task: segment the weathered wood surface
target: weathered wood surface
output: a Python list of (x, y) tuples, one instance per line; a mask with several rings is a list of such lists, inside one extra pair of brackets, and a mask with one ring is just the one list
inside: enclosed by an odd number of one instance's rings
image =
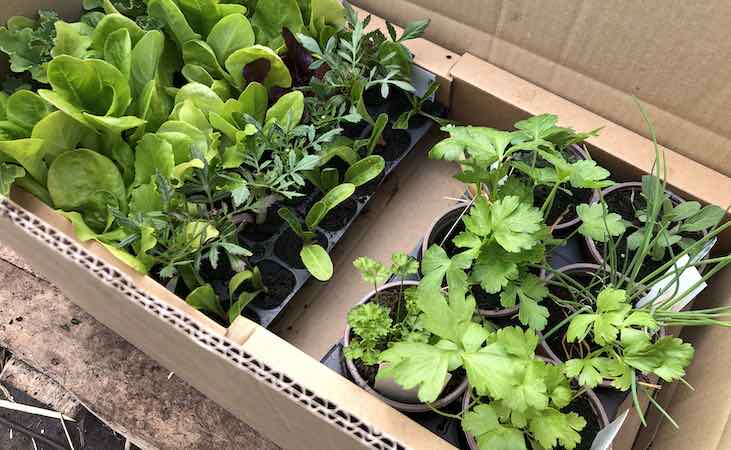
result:
[(278, 447), (178, 378), (162, 367), (73, 304), (48, 282), (37, 275), (15, 254), (0, 243), (0, 346), (6, 347), (17, 357), (57, 382), (114, 429), (142, 448), (201, 450), (277, 449)]

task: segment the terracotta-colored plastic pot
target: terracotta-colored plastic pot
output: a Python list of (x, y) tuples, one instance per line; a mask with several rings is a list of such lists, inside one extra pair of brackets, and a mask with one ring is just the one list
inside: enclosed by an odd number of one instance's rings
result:
[[(570, 274), (582, 274), (591, 275), (601, 270), (601, 266), (596, 264), (584, 263), (578, 263), (565, 266), (557, 270), (558, 272), (569, 275)], [(539, 337), (541, 347), (551, 360), (561, 363), (565, 362), (565, 358), (560, 357), (547, 342), (542, 332), (538, 331), (537, 333)], [(547, 274), (545, 270), (540, 274), (547, 284), (554, 277), (553, 273)], [(657, 339), (659, 339), (665, 336), (666, 332), (664, 328), (660, 328), (655, 335)], [(611, 387), (611, 380), (604, 379), (600, 384), (601, 387)], [(567, 323), (565, 327), (569, 327)]]
[[(458, 221), (465, 211), (467, 205), (459, 204), (450, 209), (434, 221), (423, 238), (420, 256), (422, 262), (429, 247), (433, 244), (441, 244), (441, 242), (437, 242), (437, 236), (446, 234), (453, 225)], [(519, 306), (517, 305), (511, 308), (503, 309), (492, 309), (480, 308), (478, 304), (478, 311), (480, 315), (487, 317), (504, 317), (513, 315), (517, 313)]]
[[(582, 395), (586, 395), (598, 420), (600, 425), (600, 429), (602, 429), (609, 425), (609, 419), (605, 409), (596, 394), (592, 390), (588, 390)], [(465, 437), (470, 450), (479, 450), (475, 437), (469, 433), (464, 432)], [(471, 402), (471, 393), (468, 389), (463, 396), (462, 407), (463, 411), (467, 409)], [(555, 364), (555, 361), (551, 361), (545, 358), (538, 357), (546, 362)], [(609, 450), (613, 449), (610, 445)]]
[[(592, 198), (591, 203), (598, 203), (601, 199), (618, 192), (627, 191), (635, 191), (637, 195), (641, 195), (642, 187), (642, 182), (626, 182), (624, 183), (619, 183), (604, 189), (601, 192), (597, 191)], [(594, 240), (585, 236), (584, 238), (584, 242), (588, 252), (597, 264), (602, 265), (605, 263), (602, 253), (599, 250)], [(684, 201), (681, 197), (671, 192), (666, 190), (666, 193), (674, 204), (676, 205)], [(611, 213), (613, 211), (607, 211)]]
[[(426, 403), (407, 403), (391, 399), (373, 389), (361, 375), (353, 361), (344, 358), (346, 367), (351, 377), (360, 387), (379, 399), (398, 410), (405, 412), (416, 413), (427, 412), (432, 410)], [(459, 398), (467, 388), (468, 382), (466, 377), (462, 381), (452, 392), (442, 393), (443, 395), (430, 405), (434, 408), (441, 408), (450, 404)], [(402, 286), (400, 281), (386, 283), (377, 290), (379, 292)], [(344, 337), (344, 348), (350, 344), (350, 338), (351, 330), (350, 326), (346, 326)], [(356, 306), (369, 302), (374, 296), (377, 291), (370, 291)], [(404, 281), (403, 286), (416, 286), (419, 282), (411, 281)]]

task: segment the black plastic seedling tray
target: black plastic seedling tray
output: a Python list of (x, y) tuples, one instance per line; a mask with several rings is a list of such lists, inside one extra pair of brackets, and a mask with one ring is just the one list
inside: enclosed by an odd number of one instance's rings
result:
[[(274, 222), (273, 229), (269, 229), (264, 239), (258, 241), (250, 235), (243, 234), (243, 241), (253, 252), (252, 263), (261, 266), (266, 283), (267, 272), (275, 280), (291, 286), (290, 292), (283, 297), (259, 295), (247, 308), (245, 315), (257, 321), (261, 326), (268, 327), (276, 320), (302, 287), (307, 283), (311, 276), (298, 259), (298, 252), (292, 252), (292, 234), (287, 224), (276, 217), (276, 208), (270, 208)], [(385, 132), (387, 145), (380, 151), (373, 152), (384, 157), (386, 165), (381, 176), (363, 186), (359, 187), (351, 198), (330, 212), (317, 229), (321, 244), (330, 254), (352, 224), (364, 210), (378, 187), (429, 131), (434, 124), (430, 121), (420, 121), (418, 125), (402, 132), (392, 129), (390, 123)], [(313, 193), (290, 206), (300, 217), (304, 217), (309, 209), (322, 195), (318, 192)], [(407, 135), (410, 142), (401, 152), (390, 152), (388, 136), (400, 135), (398, 140), (403, 144)], [(366, 128), (360, 136), (370, 136), (370, 128)], [(290, 261), (284, 260), (288, 251)], [(443, 107), (439, 115), (444, 113)]]

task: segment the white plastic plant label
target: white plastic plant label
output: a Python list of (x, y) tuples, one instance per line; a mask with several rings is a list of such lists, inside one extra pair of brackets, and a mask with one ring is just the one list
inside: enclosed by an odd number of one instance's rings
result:
[[(436, 80), (436, 75), (416, 65), (412, 67), (412, 77), (411, 82), (415, 89), (415, 94), (419, 97), (421, 97), (425, 94), (432, 82)], [(434, 101), (436, 93), (429, 98), (429, 100)]]
[(613, 421), (609, 425), (598, 432), (593, 442), (590, 450), (608, 450), (619, 432), (629, 413), (629, 409), (628, 409)]
[[(669, 301), (672, 303), (671, 310), (676, 311), (680, 311), (694, 299), (701, 291), (707, 287), (707, 283), (701, 280), (703, 277), (695, 266), (690, 266), (689, 263), (693, 262), (697, 262), (705, 258), (712, 246), (707, 245), (702, 252), (697, 255), (691, 260), (687, 254), (677, 260), (674, 267), (669, 270), (664, 277), (655, 282), (651, 288), (649, 293), (637, 302), (637, 307), (641, 307), (651, 303), (659, 305)], [(711, 243), (715, 243), (714, 239)]]

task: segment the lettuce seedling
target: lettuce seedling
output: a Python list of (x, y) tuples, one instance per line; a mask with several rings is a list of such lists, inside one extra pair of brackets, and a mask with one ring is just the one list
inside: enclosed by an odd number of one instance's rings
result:
[(290, 208), (280, 208), (277, 213), (303, 241), (300, 257), (305, 266), (315, 278), (321, 281), (328, 281), (333, 275), (333, 266), (329, 254), (322, 246), (316, 243), (317, 233), (316, 228), (329, 212), (350, 197), (355, 192), (355, 186), (350, 183), (343, 183), (333, 188), (324, 195), (322, 199), (313, 205), (306, 215), (304, 223), (307, 229), (303, 228), (300, 220)]

